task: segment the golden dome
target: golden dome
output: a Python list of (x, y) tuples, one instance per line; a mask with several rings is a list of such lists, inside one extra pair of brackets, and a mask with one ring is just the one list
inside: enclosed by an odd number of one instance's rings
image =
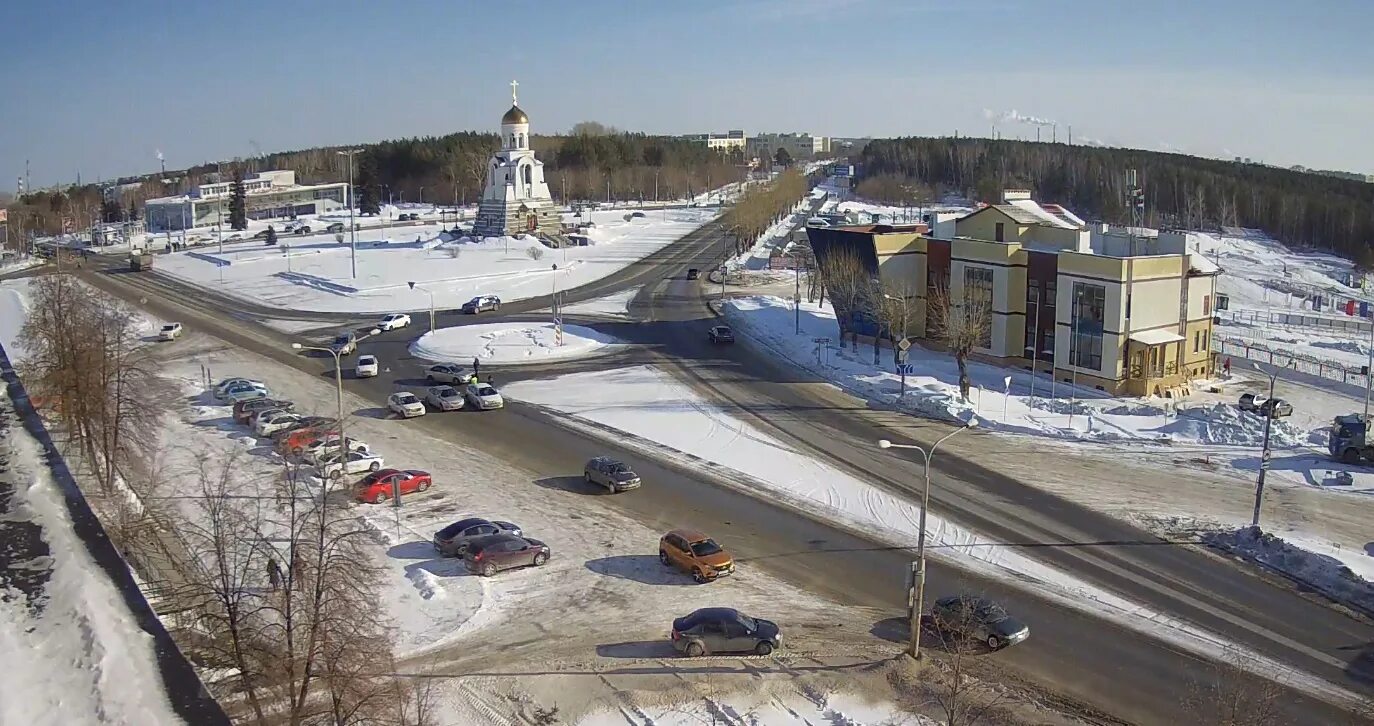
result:
[(529, 119), (525, 112), (516, 105), (513, 105), (502, 117), (501, 122), (504, 125), (521, 124), (529, 124)]

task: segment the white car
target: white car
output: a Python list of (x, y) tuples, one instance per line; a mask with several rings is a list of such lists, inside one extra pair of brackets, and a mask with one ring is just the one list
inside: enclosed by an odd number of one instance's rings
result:
[(449, 384), (426, 388), (425, 403), (437, 410), (441, 411), (458, 410), (464, 407), (465, 396)]
[(216, 399), (223, 399), (228, 397), (230, 389), (238, 387), (252, 387), (266, 389), (266, 385), (260, 381), (244, 378), (236, 377), (222, 380), (216, 386), (213, 394)]
[(268, 437), (274, 433), (302, 420), (300, 415), (287, 412), (277, 412), (264, 416), (259, 416), (256, 420), (254, 426), (255, 434), (260, 437)]
[(159, 340), (166, 341), (171, 341), (181, 336), (183, 331), (181, 323), (177, 322), (163, 325), (159, 332)]
[(312, 231), (310, 227), (305, 221), (299, 220), (291, 220), (283, 226), (283, 232), (299, 235), (308, 234)]
[(378, 375), (379, 369), (378, 359), (372, 355), (364, 355), (357, 358), (355, 369), (355, 376), (358, 378), (374, 377)]
[(467, 382), (468, 374), (462, 366), (452, 363), (440, 363), (428, 367), (425, 372), (428, 381), (435, 383), (462, 384)]
[(387, 402), (388, 409), (402, 417), (407, 418), (424, 415), (426, 411), (424, 403), (411, 392), (399, 392), (388, 397)]
[[(334, 457), (340, 448), (337, 434), (331, 434), (323, 438), (317, 439), (304, 447), (300, 454), (301, 459), (307, 463), (312, 464), (320, 463), (321, 460)], [(370, 453), (370, 448), (368, 444), (348, 436), (345, 440), (347, 450), (366, 453)]]
[(339, 451), (324, 457), (315, 465), (316, 470), (324, 477), (337, 480), (346, 474), (355, 474), (365, 472), (374, 472), (380, 470), (384, 464), (383, 457), (370, 452), (354, 451), (348, 451), (346, 457), (341, 457)]
[(503, 399), (497, 390), (491, 385), (487, 383), (476, 383), (467, 385), (464, 396), (472, 407), (481, 410), (499, 409), (503, 407), (504, 403)]
[(411, 324), (411, 317), (407, 314), (391, 314), (386, 316), (379, 322), (377, 327), (385, 331), (407, 327)]

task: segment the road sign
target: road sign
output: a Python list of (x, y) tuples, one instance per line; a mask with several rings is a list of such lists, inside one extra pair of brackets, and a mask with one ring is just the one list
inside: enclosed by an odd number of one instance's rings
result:
[(831, 342), (831, 339), (827, 337), (818, 337), (813, 339), (814, 343), (822, 344)]
[(906, 363), (908, 356), (908, 350), (902, 349), (897, 351), (897, 361), (900, 363)]
[(899, 365), (898, 366), (898, 372), (903, 375), (914, 375), (915, 371), (915, 364), (904, 363)]
[(899, 341), (897, 345), (900, 351), (905, 352), (910, 348), (912, 344), (911, 339), (908, 338), (904, 338)]

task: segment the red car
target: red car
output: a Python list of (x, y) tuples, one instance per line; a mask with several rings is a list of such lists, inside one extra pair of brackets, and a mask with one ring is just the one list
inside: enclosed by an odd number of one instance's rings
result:
[(381, 469), (366, 476), (358, 486), (356, 497), (358, 501), (366, 503), (378, 503), (389, 501), (398, 484), (401, 495), (425, 491), (433, 484), (430, 473), (418, 470)]

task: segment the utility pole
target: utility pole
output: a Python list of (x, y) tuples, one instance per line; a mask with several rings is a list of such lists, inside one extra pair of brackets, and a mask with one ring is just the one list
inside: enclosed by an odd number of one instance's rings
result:
[(794, 278), (795, 282), (794, 289), (795, 329), (795, 334), (800, 334), (800, 266), (794, 259)]
[(357, 279), (356, 236), (356, 224), (354, 220), (354, 212), (356, 204), (353, 180), (353, 157), (363, 149), (351, 149), (344, 151), (336, 151), (336, 155), (347, 156), (348, 160), (348, 185), (346, 196), (349, 208), (349, 217), (351, 258), (352, 278)]
[(1256, 370), (1269, 377), (1270, 382), (1267, 401), (1272, 402), (1266, 414), (1263, 408), (1260, 409), (1261, 413), (1265, 413), (1265, 424), (1263, 434), (1261, 460), (1259, 468), (1252, 520), (1252, 527), (1258, 527), (1260, 518), (1264, 485), (1267, 471), (1269, 467), (1271, 454), (1269, 443), (1270, 437), (1271, 424), (1275, 414), (1275, 408), (1272, 404), (1277, 375), (1277, 371), (1272, 374), (1267, 373), (1256, 364), (1252, 364)]

